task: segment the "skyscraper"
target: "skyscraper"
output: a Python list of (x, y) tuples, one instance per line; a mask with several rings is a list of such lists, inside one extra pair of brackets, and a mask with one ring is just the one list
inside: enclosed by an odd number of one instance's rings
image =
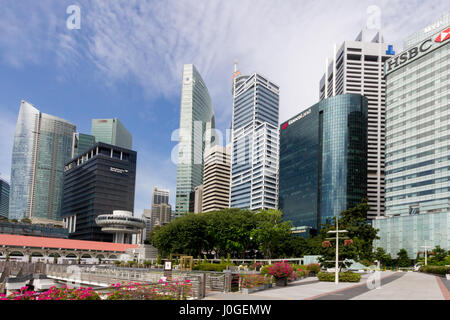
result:
[(297, 228), (304, 227), (318, 231), (321, 224), (332, 223), (333, 218), (343, 211), (359, 204), (366, 195), (367, 179), (367, 98), (353, 93), (329, 98), (322, 101), (282, 124), (280, 131), (279, 205), (279, 209), (283, 212), (283, 219), (291, 222)]
[(0, 217), (7, 218), (8, 218), (9, 208), (9, 203), (10, 185), (4, 180), (0, 178)]
[(97, 143), (77, 157), (67, 162), (64, 168), (64, 193), (62, 210), (62, 216), (66, 226), (69, 230), (69, 238), (74, 239), (111, 242), (113, 239), (112, 235), (101, 231), (95, 220), (99, 215), (110, 215), (116, 210), (132, 212), (134, 208), (137, 152), (131, 150), (103, 143)]
[(276, 209), (278, 205), (278, 179), (279, 133), (278, 129), (279, 111), (279, 87), (264, 77), (256, 73), (249, 76), (241, 75), (235, 64), (235, 71), (232, 90), (233, 96), (232, 139), (231, 162), (230, 207), (253, 210), (266, 209)]
[(60, 212), (63, 189), (64, 165), (71, 158), (73, 134), (76, 130), (76, 126), (67, 121), (41, 112), (26, 101), (22, 101), (20, 109), (15, 133), (12, 157), (9, 214), (10, 219), (17, 219), (30, 218), (34, 221), (61, 220)]
[(204, 175), (203, 191), (202, 212), (206, 212), (215, 211), (229, 207), (230, 181), (230, 160), (231, 144), (227, 147), (216, 145), (207, 153), (205, 154)]
[(386, 218), (374, 220), (374, 227), (380, 229), (380, 240), (376, 240), (374, 245), (381, 247), (394, 256), (403, 248), (407, 250), (411, 258), (415, 258), (418, 252), (423, 250), (422, 246), (434, 247), (438, 245), (445, 250), (450, 250), (450, 80), (450, 13), (428, 26), (420, 30), (406, 40), (404, 50), (387, 61), (385, 65), (385, 72), (387, 87), (386, 129)]
[(395, 53), (393, 47), (385, 43), (380, 31), (370, 42), (366, 37), (367, 31), (363, 30), (354, 41), (345, 41), (339, 48), (335, 47), (334, 57), (326, 62), (326, 71), (320, 82), (320, 100), (333, 96), (352, 93), (365, 96), (368, 100), (368, 146), (367, 191), (368, 201), (371, 209), (368, 213), (369, 219), (384, 215), (384, 194), (385, 176), (384, 172), (385, 160), (385, 117), (386, 85), (383, 70), (384, 62)]
[(91, 135), (95, 137), (95, 142), (101, 142), (112, 145), (127, 149), (132, 149), (132, 137), (128, 130), (125, 127), (117, 118), (111, 119), (92, 119)]
[(152, 193), (151, 214), (151, 227), (149, 231), (156, 225), (162, 226), (171, 222), (171, 206), (169, 203), (169, 198), (170, 190), (167, 190), (159, 188), (154, 188)]
[(76, 157), (90, 148), (94, 145), (96, 141), (94, 136), (80, 133), (74, 133), (73, 138), (72, 154), (71, 158), (75, 158)]
[(181, 99), (180, 122), (178, 153), (177, 183), (176, 194), (176, 206), (175, 208), (177, 216), (183, 215), (189, 211), (189, 198), (190, 194), (195, 188), (203, 183), (203, 165), (204, 153), (216, 142), (213, 141), (215, 125), (215, 119), (212, 102), (207, 88), (200, 74), (192, 63), (183, 66), (183, 77)]

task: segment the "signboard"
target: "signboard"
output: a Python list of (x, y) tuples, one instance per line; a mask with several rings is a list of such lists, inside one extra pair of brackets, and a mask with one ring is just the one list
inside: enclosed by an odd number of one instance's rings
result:
[(128, 170), (124, 169), (114, 168), (115, 167), (110, 167), (110, 171), (115, 172), (121, 174), (128, 173)]
[(172, 269), (172, 262), (170, 261), (166, 261), (164, 265), (164, 271), (171, 271)]
[(432, 51), (437, 49), (447, 43), (450, 38), (450, 28), (446, 28), (438, 34), (437, 34), (417, 45), (411, 48), (388, 60), (385, 64), (385, 76), (427, 54)]
[(283, 130), (287, 129), (288, 126), (293, 124), (298, 121), (311, 114), (312, 110), (311, 108), (306, 111), (300, 114), (296, 117), (283, 124), (282, 129)]

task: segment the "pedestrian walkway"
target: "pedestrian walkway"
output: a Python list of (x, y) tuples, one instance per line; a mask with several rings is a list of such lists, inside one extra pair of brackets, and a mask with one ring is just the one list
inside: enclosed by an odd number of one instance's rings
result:
[[(440, 285), (436, 277), (420, 273), (404, 272), (380, 272), (380, 289), (374, 289), (374, 286), (367, 286), (368, 280), (372, 280), (374, 274), (364, 274), (360, 283), (342, 283), (336, 284), (332, 282), (320, 282), (315, 278), (307, 278), (291, 283), (286, 287), (280, 287), (258, 292), (248, 295), (237, 293), (223, 293), (213, 292), (208, 294), (205, 300), (352, 300), (445, 300), (445, 293), (442, 288), (446, 285)], [(441, 281), (450, 281), (443, 278)]]
[[(397, 280), (381, 286), (380, 289), (371, 290), (352, 299), (354, 300), (444, 300), (444, 297), (440, 288), (438, 281), (435, 276), (416, 272), (408, 272)], [(445, 279), (442, 281), (449, 281)]]

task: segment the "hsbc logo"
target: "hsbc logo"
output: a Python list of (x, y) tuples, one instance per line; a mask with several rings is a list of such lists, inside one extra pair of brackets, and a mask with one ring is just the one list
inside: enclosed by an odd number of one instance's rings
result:
[(438, 43), (441, 43), (449, 39), (450, 39), (450, 28), (447, 29), (443, 31), (436, 37), (434, 41)]
[(438, 48), (446, 42), (450, 37), (450, 28), (448, 28), (436, 35), (424, 41), (420, 44), (411, 48), (392, 58), (388, 60), (385, 64), (385, 76), (410, 62), (411, 62)]

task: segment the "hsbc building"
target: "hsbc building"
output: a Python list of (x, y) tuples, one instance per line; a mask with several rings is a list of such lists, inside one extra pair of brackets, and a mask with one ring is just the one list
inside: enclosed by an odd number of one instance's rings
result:
[(386, 216), (394, 219), (381, 219), (374, 222), (381, 231), (378, 245), (395, 255), (399, 246), (406, 249), (411, 256), (415, 255), (424, 244), (431, 246), (441, 245), (441, 247), (449, 249), (450, 209), (450, 25), (441, 23), (446, 20), (442, 17), (439, 21), (415, 34), (405, 41), (405, 50), (387, 61), (385, 65), (385, 73), (387, 90), (386, 107), (386, 188), (385, 192)]

